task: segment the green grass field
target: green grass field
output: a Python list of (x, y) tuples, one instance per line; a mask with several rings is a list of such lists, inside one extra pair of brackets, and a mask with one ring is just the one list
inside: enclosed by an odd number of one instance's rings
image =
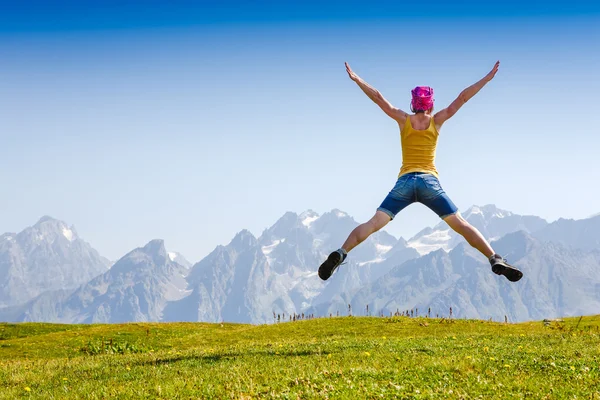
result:
[(248, 325), (195, 323), (96, 325), (0, 324), (0, 398), (79, 399), (132, 398), (163, 399), (214, 398), (223, 399), (278, 398), (335, 398), (352, 399), (407, 398), (495, 398), (600, 399), (600, 316), (569, 319), (546, 326), (541, 322), (506, 324), (481, 321), (416, 318), (339, 317), (257, 326)]

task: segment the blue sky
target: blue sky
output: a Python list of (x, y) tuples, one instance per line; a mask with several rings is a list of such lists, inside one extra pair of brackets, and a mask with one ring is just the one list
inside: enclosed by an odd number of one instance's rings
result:
[[(393, 185), (402, 161), (397, 125), (377, 108), (345, 74), (344, 61), (398, 107), (408, 109), (410, 89), (418, 84), (435, 87), (437, 108), (449, 104), (462, 89), (484, 76), (498, 59), (502, 62), (498, 76), (442, 128), (437, 160), (442, 184), (460, 209), (491, 203), (518, 213), (539, 215), (547, 219), (583, 218), (600, 211), (597, 161), (599, 114), (594, 111), (600, 86), (597, 73), (600, 69), (600, 2), (505, 2), (501, 4), (430, 2), (423, 9), (413, 2), (301, 2), (101, 2), (38, 2), (0, 3), (0, 182), (0, 232), (19, 231), (47, 214), (74, 224), (79, 234), (112, 260), (154, 238), (164, 238), (168, 247), (196, 261), (246, 227), (257, 236), (287, 211), (343, 209), (361, 222), (369, 218)], [(412, 205), (385, 229), (397, 236), (410, 237), (424, 227), (437, 223), (437, 217), (420, 205)]]

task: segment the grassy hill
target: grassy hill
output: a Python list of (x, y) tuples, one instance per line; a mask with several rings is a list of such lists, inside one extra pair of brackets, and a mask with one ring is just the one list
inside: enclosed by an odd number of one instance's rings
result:
[(256, 398), (415, 398), (573, 398), (600, 399), (600, 315), (548, 323), (538, 322), (507, 324), (482, 321), (416, 318), (341, 317), (258, 326), (235, 324), (179, 323), (160, 324), (142, 323), (102, 325), (0, 324), (0, 399), (34, 398), (46, 399), (79, 398), (99, 399), (110, 398), (188, 399), (193, 398), (245, 399)]

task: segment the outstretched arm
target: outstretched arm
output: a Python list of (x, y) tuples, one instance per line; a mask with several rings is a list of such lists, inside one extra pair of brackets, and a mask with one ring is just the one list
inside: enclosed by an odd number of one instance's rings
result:
[(356, 74), (352, 71), (349, 65), (345, 63), (347, 72), (349, 76), (363, 91), (370, 99), (374, 102), (389, 116), (400, 123), (404, 123), (406, 119), (407, 115), (404, 111), (394, 107), (389, 101), (385, 99), (381, 93), (376, 89), (371, 86), (363, 80)]
[(499, 68), (499, 61), (497, 61), (492, 70), (483, 78), (476, 83), (463, 90), (460, 94), (450, 105), (450, 106), (442, 110), (435, 114), (434, 118), (436, 125), (439, 128), (445, 121), (449, 119), (468, 101), (484, 87), (489, 82), (493, 79)]

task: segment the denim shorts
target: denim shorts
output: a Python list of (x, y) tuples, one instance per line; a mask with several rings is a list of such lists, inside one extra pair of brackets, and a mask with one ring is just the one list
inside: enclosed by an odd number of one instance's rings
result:
[(394, 187), (389, 193), (377, 210), (385, 213), (389, 215), (392, 220), (402, 209), (415, 202), (422, 203), (433, 211), (442, 219), (454, 214), (459, 210), (450, 199), (442, 188), (437, 178), (432, 174), (420, 172), (414, 172), (400, 176), (397, 181)]

